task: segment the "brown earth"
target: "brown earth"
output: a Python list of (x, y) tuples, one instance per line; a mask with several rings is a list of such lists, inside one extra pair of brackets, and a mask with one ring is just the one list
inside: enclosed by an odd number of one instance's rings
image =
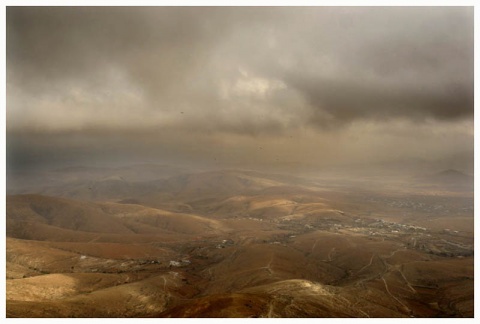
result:
[(450, 192), (444, 188), (429, 187), (431, 194), (421, 191), (379, 191), (351, 188), (337, 188), (312, 184), (288, 183), (288, 178), (251, 172), (224, 171), (176, 176), (151, 185), (156, 189), (141, 195), (130, 192), (119, 200), (84, 201), (30, 194), (7, 196), (6, 283), (7, 317), (473, 317), (473, 199), (471, 193)]

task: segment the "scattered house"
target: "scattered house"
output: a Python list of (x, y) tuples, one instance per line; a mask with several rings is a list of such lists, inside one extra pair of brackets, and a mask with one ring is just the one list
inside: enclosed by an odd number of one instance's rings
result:
[(183, 259), (179, 261), (170, 260), (169, 265), (171, 267), (179, 267), (191, 264), (191, 261), (187, 259)]
[(216, 245), (217, 250), (218, 249), (221, 249), (226, 247), (228, 246), (232, 246), (234, 243), (234, 241), (230, 239), (224, 239), (221, 244)]
[(173, 260), (169, 262), (169, 266), (172, 267), (179, 267), (182, 265), (180, 262), (176, 261), (173, 261)]

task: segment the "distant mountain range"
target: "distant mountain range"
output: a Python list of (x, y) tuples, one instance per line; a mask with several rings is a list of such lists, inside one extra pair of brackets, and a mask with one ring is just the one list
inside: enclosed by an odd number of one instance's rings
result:
[(473, 190), (474, 184), (474, 177), (466, 174), (460, 171), (453, 169), (449, 169), (443, 171), (424, 176), (417, 177), (416, 181), (425, 185), (430, 185), (441, 186), (446, 188), (450, 190)]

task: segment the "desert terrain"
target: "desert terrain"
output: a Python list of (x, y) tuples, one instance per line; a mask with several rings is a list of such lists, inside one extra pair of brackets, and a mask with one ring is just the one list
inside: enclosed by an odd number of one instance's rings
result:
[(454, 170), (445, 170), (416, 177), (396, 179), (384, 178), (355, 179), (347, 177), (297, 176), (247, 170), (215, 170), (196, 172), (164, 166), (143, 166), (98, 169), (83, 167), (56, 170), (37, 174), (35, 184), (17, 176), (7, 192), (6, 283), (7, 317), (296, 317), (474, 317), (474, 276), (473, 177)]
[(278, 3), (224, 6), (167, 1), (163, 4), (33, 6), (9, 4), (5, 9), (5, 175), (6, 317), (15, 318), (181, 318), (473, 318), (474, 310), (475, 29), (475, 5), (442, 0), (441, 5), (358, 5)]

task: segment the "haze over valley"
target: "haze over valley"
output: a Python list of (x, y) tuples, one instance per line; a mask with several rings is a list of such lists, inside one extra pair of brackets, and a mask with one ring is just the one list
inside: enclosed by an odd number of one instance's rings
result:
[(321, 317), (474, 317), (473, 7), (7, 7), (6, 287), (6, 315), (11, 318), (66, 317), (162, 317), (267, 317), (274, 318)]

